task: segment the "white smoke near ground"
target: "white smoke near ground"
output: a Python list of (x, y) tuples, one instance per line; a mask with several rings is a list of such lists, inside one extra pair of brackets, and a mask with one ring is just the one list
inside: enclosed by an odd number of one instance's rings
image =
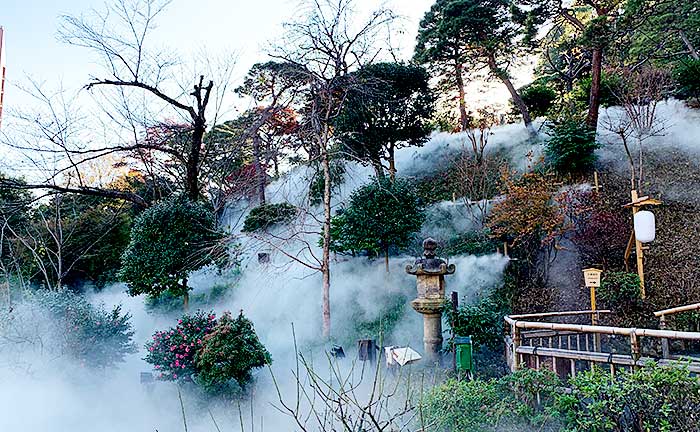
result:
[[(25, 352), (33, 366), (24, 370), (0, 368), (0, 431), (19, 431), (169, 431), (184, 430), (177, 388), (174, 383), (158, 382), (150, 393), (139, 383), (139, 373), (152, 370), (142, 359), (145, 355), (143, 345), (154, 331), (173, 326), (177, 317), (154, 313), (146, 308), (143, 297), (128, 297), (124, 285), (116, 284), (91, 297), (91, 301), (109, 306), (120, 304), (131, 316), (139, 352), (130, 356), (114, 370), (90, 371), (60, 356), (52, 358), (34, 350)], [(225, 211), (224, 220), (243, 251), (240, 272), (230, 275), (208, 269), (192, 275), (193, 295), (207, 292), (214, 285), (221, 283), (233, 286), (220, 302), (211, 306), (216, 313), (242, 310), (253, 322), (260, 338), (273, 357), (272, 369), (284, 398), (294, 396), (296, 382), (292, 375), (297, 353), (295, 346), (322, 365), (330, 346), (321, 339), (321, 273), (289, 259), (289, 254), (297, 254), (300, 245), (309, 245), (309, 251), (301, 258), (309, 260), (311, 252), (320, 256), (317, 235), (307, 234), (275, 246), (240, 233), (242, 223), (253, 204), (238, 201)], [(416, 258), (411, 256), (393, 257), (389, 260), (390, 272), (385, 272), (383, 260), (338, 256), (331, 262), (331, 307), (333, 342), (342, 345), (347, 357), (338, 361), (341, 370), (350, 371), (357, 359), (356, 338), (363, 337), (378, 339), (379, 335), (361, 334), (357, 324), (389, 319), (386, 312), (393, 308), (395, 321), (381, 338), (381, 344), (407, 346), (422, 352), (422, 317), (411, 309), (409, 302), (416, 294), (416, 279), (405, 273), (405, 266)], [(508, 261), (500, 255), (449, 257), (449, 262), (457, 266), (456, 274), (446, 277), (447, 291), (457, 291), (462, 302), (475, 300), (499, 284)], [(423, 147), (401, 149), (396, 153), (399, 175), (410, 177), (438, 169), (447, 169), (451, 156), (461, 149), (464, 136), (436, 134)], [(266, 431), (294, 430), (292, 420), (273, 407), (280, 402), (268, 370), (258, 370), (252, 391), (253, 401), (244, 401), (245, 423), (263, 417)], [(189, 392), (182, 392), (189, 431), (215, 431), (212, 415), (222, 430), (241, 430), (236, 403), (205, 405)], [(267, 187), (268, 202), (288, 202), (309, 209), (303, 222), (321, 231), (313, 216), (320, 216), (320, 208), (308, 207), (307, 196), (312, 168), (298, 167)], [(448, 238), (475, 228), (463, 203), (441, 202), (430, 207), (420, 235)], [(531, 142), (521, 124), (494, 128), (491, 146), (510, 152), (519, 164), (530, 151), (538, 151), (539, 144)], [(333, 199), (334, 209), (346, 202), (352, 191), (371, 180), (372, 169), (350, 162), (343, 182)], [(257, 252), (270, 253), (270, 263), (259, 263)], [(50, 325), (49, 317), (35, 317), (38, 325)]]

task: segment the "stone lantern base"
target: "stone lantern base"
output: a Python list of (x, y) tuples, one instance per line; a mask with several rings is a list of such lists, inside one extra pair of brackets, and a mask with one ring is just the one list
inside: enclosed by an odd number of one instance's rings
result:
[(431, 363), (436, 363), (440, 361), (440, 352), (442, 348), (442, 314), (444, 307), (444, 298), (419, 298), (411, 301), (411, 306), (419, 313), (423, 315), (424, 323), (424, 350), (427, 360)]

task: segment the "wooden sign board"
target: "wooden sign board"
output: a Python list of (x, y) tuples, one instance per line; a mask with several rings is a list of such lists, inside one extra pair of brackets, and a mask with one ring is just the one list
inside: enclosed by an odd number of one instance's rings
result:
[(600, 287), (601, 276), (602, 270), (597, 269), (593, 268), (589, 268), (583, 270), (585, 285), (587, 287)]

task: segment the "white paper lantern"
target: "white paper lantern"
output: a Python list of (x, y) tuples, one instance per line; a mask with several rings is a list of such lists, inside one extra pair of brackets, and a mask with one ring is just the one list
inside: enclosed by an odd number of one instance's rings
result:
[(653, 242), (655, 238), (655, 217), (653, 213), (649, 211), (642, 210), (637, 212), (634, 216), (634, 230), (636, 239), (643, 243)]

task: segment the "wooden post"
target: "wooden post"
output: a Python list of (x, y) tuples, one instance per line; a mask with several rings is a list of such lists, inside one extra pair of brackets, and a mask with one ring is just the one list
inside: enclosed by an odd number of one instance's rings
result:
[[(451, 296), (452, 308), (453, 312), (457, 312), (458, 308), (458, 292), (454, 291), (451, 292)], [(456, 374), (457, 371), (456, 354), (456, 346), (453, 342), (452, 355), (453, 353), (453, 370)], [(454, 330), (453, 331), (453, 338), (455, 337)]]
[[(662, 352), (662, 356), (666, 359), (670, 357), (670, 352), (668, 339), (666, 338), (662, 338), (661, 340)], [(666, 322), (665, 315), (661, 315), (660, 318), (660, 324), (659, 326), (661, 330), (666, 330), (667, 326)]]
[[(630, 341), (631, 353), (632, 357), (635, 361), (639, 360), (640, 356), (640, 350), (638, 338), (636, 332), (636, 328), (632, 328), (630, 334)], [(636, 369), (636, 366), (633, 366), (633, 369)]]
[(516, 350), (520, 347), (521, 341), (521, 335), (520, 331), (517, 327), (517, 321), (512, 323), (511, 333), (513, 346), (512, 358), (511, 371), (514, 372), (518, 370), (520, 366), (519, 355)]
[(598, 172), (596, 171), (594, 171), (594, 189), (596, 193), (598, 193), (600, 189), (598, 174)]
[[(636, 252), (637, 268), (640, 281), (640, 286), (641, 298), (645, 299), (646, 295), (645, 290), (644, 278), (643, 257), (643, 250), (642, 243), (635, 237), (635, 248)], [(632, 190), (631, 193), (632, 203), (636, 203), (639, 199), (637, 190)], [(633, 218), (639, 210), (638, 206), (633, 204), (632, 209), (633, 214)]]

